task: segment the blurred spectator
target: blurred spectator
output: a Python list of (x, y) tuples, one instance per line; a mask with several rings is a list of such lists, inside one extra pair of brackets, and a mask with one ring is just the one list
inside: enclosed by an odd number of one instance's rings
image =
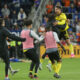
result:
[(10, 13), (10, 9), (9, 11), (8, 7), (6, 3), (4, 6), (4, 9), (3, 7), (1, 11), (4, 18), (7, 17), (9, 17)]
[(76, 17), (73, 25), (75, 25), (75, 27), (78, 22), (79, 21), (77, 17)]
[(60, 2), (58, 2), (57, 1), (56, 6), (62, 6)]
[(0, 8), (0, 17), (2, 17), (1, 10)]
[(76, 26), (76, 33), (80, 33), (80, 21), (79, 21)]
[(18, 20), (22, 20), (27, 18), (26, 14), (22, 8), (21, 8), (18, 14)]
[(17, 16), (16, 11), (13, 11), (11, 18), (11, 22), (13, 26), (15, 22), (16, 24), (17, 22)]
[(61, 0), (54, 0), (54, 4), (55, 6), (57, 2), (60, 2), (61, 4)]
[(14, 11), (15, 9), (18, 14), (20, 7), (20, 0), (13, 0), (14, 7), (13, 5), (14, 9)]
[(80, 11), (78, 14), (78, 15), (80, 21)]
[(80, 46), (80, 21), (79, 21), (76, 26), (76, 31), (77, 41)]
[(75, 13), (73, 15), (73, 20), (78, 19), (78, 12), (76, 10)]
[(47, 11), (47, 13), (51, 13), (53, 10), (53, 6), (51, 1), (48, 1), (50, 2), (46, 5)]
[(5, 24), (8, 29), (11, 30), (12, 26), (11, 25), (11, 19), (10, 21), (9, 17), (6, 16), (5, 19)]
[(74, 3), (76, 7), (78, 12), (80, 12), (80, 0), (74, 0)]
[(80, 20), (80, 12), (79, 14), (77, 10), (73, 15), (73, 20), (77, 20), (75, 19)]
[(78, 0), (77, 3), (77, 9), (79, 13), (80, 11), (80, 0)]
[(68, 11), (70, 13), (75, 13), (76, 9), (73, 3), (72, 3), (69, 8)]
[(71, 42), (73, 42), (75, 37), (73, 31), (71, 27), (68, 31)]
[(62, 2), (65, 7), (69, 7), (70, 5), (70, 0), (62, 0)]
[(16, 23), (14, 23), (14, 27), (13, 28), (14, 30), (18, 30), (21, 29), (19, 25)]

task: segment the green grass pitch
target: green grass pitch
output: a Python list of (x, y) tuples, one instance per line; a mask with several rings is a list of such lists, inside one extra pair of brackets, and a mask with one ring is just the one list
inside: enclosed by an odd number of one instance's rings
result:
[[(76, 80), (80, 80), (80, 59), (63, 59), (62, 62), (63, 60), (62, 65), (62, 67), (60, 72), (61, 78), (59, 79), (58, 80)], [(10, 74), (9, 73), (10, 80), (36, 80), (34, 79), (30, 79), (28, 76), (29, 67), (30, 63), (29, 62), (25, 63), (24, 63), (18, 62), (20, 63), (11, 63), (11, 64), (14, 69), (20, 69), (20, 71), (16, 74), (13, 76)], [(43, 65), (43, 69), (41, 72), (40, 69), (38, 73), (39, 79), (37, 80), (57, 80), (56, 78), (53, 77), (54, 72), (52, 69), (52, 73), (51, 71), (50, 73), (46, 67), (48, 61), (49, 60), (45, 59)], [(4, 63), (2, 62), (0, 62), (0, 80), (4, 80)]]

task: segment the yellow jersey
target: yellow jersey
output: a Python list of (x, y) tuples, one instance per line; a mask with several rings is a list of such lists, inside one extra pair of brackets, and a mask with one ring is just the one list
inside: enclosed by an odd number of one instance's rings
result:
[(55, 19), (58, 23), (58, 27), (60, 31), (65, 31), (69, 29), (69, 24), (68, 26), (67, 18), (65, 14), (66, 13), (61, 13), (60, 15), (55, 17)]

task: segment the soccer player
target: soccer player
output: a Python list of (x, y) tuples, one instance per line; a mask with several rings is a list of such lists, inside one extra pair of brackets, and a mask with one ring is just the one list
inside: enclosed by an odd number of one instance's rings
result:
[[(40, 60), (39, 59), (39, 55), (36, 51), (36, 49), (34, 45), (34, 39), (39, 40), (37, 41), (42, 41), (43, 39), (43, 38), (38, 36), (32, 29), (31, 31), (32, 25), (32, 21), (30, 20), (25, 20), (24, 23), (24, 27), (26, 27), (22, 30), (21, 35), (22, 38), (26, 38), (27, 39), (24, 43), (23, 41), (23, 51), (27, 58), (30, 58), (28, 59), (32, 60), (32, 62), (30, 66), (29, 77), (32, 78), (36, 78), (37, 79), (38, 78), (37, 74), (39, 66)], [(35, 67), (35, 72), (33, 76), (32, 72)]]
[(71, 58), (75, 57), (74, 53), (73, 46), (70, 41), (68, 32), (69, 26), (68, 25), (68, 21), (66, 20), (68, 20), (65, 14), (65, 13), (62, 12), (62, 8), (60, 6), (56, 6), (55, 9), (55, 14), (56, 14), (55, 18), (56, 22), (53, 23), (53, 27), (54, 26), (58, 28), (60, 32), (59, 36), (60, 40), (62, 37), (66, 42), (69, 47), (71, 55)]
[[(42, 56), (45, 52), (46, 50), (45, 51), (45, 46), (42, 45), (44, 45), (44, 41), (40, 43), (41, 47), (40, 45), (40, 62), (39, 69), (42, 70), (42, 65), (43, 61)], [(41, 35), (46, 31), (44, 24), (41, 26), (40, 26), (38, 30), (40, 36)], [(49, 60), (47, 65), (45, 66), (49, 69), (50, 73), (52, 69), (51, 66), (51, 61)], [(43, 48), (44, 48), (44, 49), (43, 50)]]
[[(5, 64), (5, 80), (10, 80), (8, 77), (8, 69), (10, 69), (12, 73), (12, 71), (11, 68), (9, 58), (8, 48), (6, 39), (7, 37), (17, 41), (25, 41), (26, 39), (25, 38), (21, 38), (14, 35), (9, 32), (5, 27), (5, 21), (2, 19), (0, 19), (0, 57), (4, 60)], [(14, 70), (14, 72), (15, 72), (15, 71)]]
[[(45, 33), (45, 37), (44, 40), (45, 40), (46, 52), (42, 57), (44, 59), (47, 54), (49, 58), (51, 61), (54, 72), (56, 73), (54, 75), (55, 78), (60, 78), (61, 76), (59, 75), (59, 72), (61, 68), (61, 64), (63, 64), (61, 63), (62, 61), (61, 61), (61, 58), (58, 51), (57, 43), (60, 45), (63, 50), (64, 50), (65, 53), (65, 49), (62, 44), (60, 42), (56, 32), (53, 32), (50, 30), (50, 27), (49, 28), (48, 27), (46, 29), (47, 32)], [(57, 64), (54, 62), (57, 61)], [(56, 43), (56, 42), (58, 42)]]

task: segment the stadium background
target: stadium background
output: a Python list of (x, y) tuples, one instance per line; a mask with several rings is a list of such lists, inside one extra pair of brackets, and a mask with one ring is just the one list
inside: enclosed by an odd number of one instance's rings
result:
[[(71, 40), (73, 45), (74, 45), (74, 51), (76, 55), (76, 57), (80, 58), (80, 0), (0, 0), (0, 18), (5, 18), (6, 22), (6, 26), (12, 33), (17, 35), (19, 36), (22, 29), (22, 25), (23, 25), (22, 23), (25, 18), (32, 19), (33, 21), (33, 28), (36, 32), (40, 26), (44, 26), (45, 28), (45, 23), (44, 19), (43, 14), (47, 13), (48, 14), (54, 11), (53, 10), (53, 9), (55, 5), (58, 5), (63, 6), (63, 11), (67, 16), (69, 20), (70, 18), (70, 24), (69, 22), (70, 27), (69, 31), (70, 37)], [(62, 76), (61, 80), (63, 79), (64, 80), (80, 80), (80, 68), (79, 70), (80, 66), (80, 59), (63, 59), (63, 64), (61, 72), (60, 72)], [(21, 63), (11, 63), (12, 67), (16, 69), (20, 68), (20, 72), (18, 74), (14, 75), (14, 77), (10, 75), (11, 80), (19, 80), (17, 79), (22, 80), (31, 80), (28, 77), (28, 71), (24, 69), (29, 69), (29, 67), (30, 63), (26, 62), (28, 63), (23, 63), (19, 62)], [(43, 66), (43, 70), (41, 71), (39, 71), (39, 78), (40, 76), (39, 80), (54, 80), (52, 79), (57, 80), (52, 77), (53, 73), (53, 72), (50, 73), (45, 67), (47, 63), (47, 60), (45, 60)], [(17, 45), (17, 42), (13, 42), (13, 45), (15, 48), (16, 49), (14, 53), (16, 53), (16, 57), (21, 58), (19, 59), (23, 58), (23, 56), (21, 52), (21, 43), (19, 47), (19, 45)], [(67, 46), (63, 40), (61, 41), (64, 46), (65, 46), (66, 50), (66, 55), (61, 49), (60, 47), (60, 52), (62, 56), (62, 57), (67, 58), (69, 58), (70, 57), (69, 52), (69, 50)], [(0, 62), (0, 80), (3, 80), (4, 78), (4, 64), (1, 59)], [(44, 53), (45, 51), (44, 45), (43, 47), (42, 45), (41, 53)], [(7, 45), (9, 45), (9, 49), (11, 48), (10, 43)], [(20, 15), (20, 12), (24, 14), (22, 15)], [(45, 73), (47, 73), (47, 77), (46, 75)], [(8, 41), (10, 42), (13, 40)], [(11, 57), (13, 57), (12, 55)], [(20, 52), (17, 52), (18, 51)]]
[[(70, 38), (73, 45), (75, 45), (74, 47), (76, 50), (75, 54), (78, 55), (75, 57), (80, 57), (80, 51), (79, 47), (80, 43), (80, 0), (46, 0), (46, 3), (45, 0), (0, 0), (0, 18), (5, 18), (6, 22), (6, 27), (13, 33), (19, 36), (20, 33), (23, 27), (22, 28), (23, 22), (23, 20), (27, 18), (28, 19), (32, 19), (33, 21), (33, 28), (37, 33), (37, 31), (40, 26), (44, 26), (45, 28), (45, 23), (46, 25), (44, 18), (44, 16), (42, 15), (52, 13), (54, 14), (54, 10), (53, 10), (56, 5), (62, 6), (63, 8), (63, 12), (66, 13), (68, 19), (70, 19), (69, 27), (70, 25), (70, 27), (68, 31), (69, 31)], [(63, 53), (63, 55), (68, 55), (69, 57), (69, 52), (70, 51), (66, 52), (66, 54)], [(63, 39), (62, 41), (61, 41), (63, 45), (66, 45)], [(45, 1), (45, 5), (44, 3)], [(67, 47), (66, 49), (68, 49)], [(61, 49), (60, 50), (61, 52)]]

